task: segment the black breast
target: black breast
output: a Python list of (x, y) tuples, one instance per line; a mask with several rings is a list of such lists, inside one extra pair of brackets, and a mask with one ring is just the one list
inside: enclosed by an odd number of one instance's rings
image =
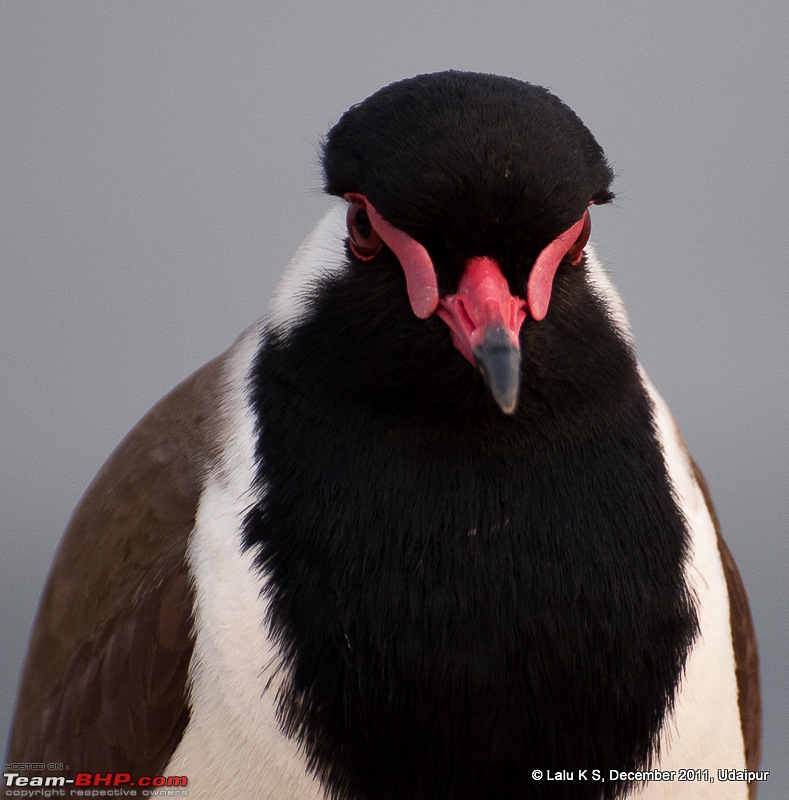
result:
[(271, 600), (270, 624), (290, 668), (279, 698), (282, 728), (303, 741), (311, 763), (336, 798), (360, 800), (458, 800), (486, 798), (613, 798), (622, 786), (592, 782), (533, 782), (531, 770), (634, 769), (647, 764), (696, 630), (695, 611), (682, 578), (688, 536), (670, 492), (651, 422), (651, 410), (630, 356), (622, 344), (602, 384), (594, 384), (594, 368), (577, 364), (587, 384), (567, 387), (563, 372), (540, 367), (555, 338), (549, 320), (539, 329), (525, 326), (524, 397), (518, 414), (507, 419), (493, 407), (472, 368), (453, 350), (440, 321), (401, 317), (403, 326), (422, 325), (429, 345), (414, 345), (395, 363), (392, 356), (407, 338), (397, 325), (381, 321), (340, 345), (325, 332), (343, 329), (335, 311), (319, 308), (308, 324), (283, 336), (269, 335), (252, 374), (253, 404), (261, 426), (258, 450), (261, 499), (246, 519), (246, 545), (256, 548)]

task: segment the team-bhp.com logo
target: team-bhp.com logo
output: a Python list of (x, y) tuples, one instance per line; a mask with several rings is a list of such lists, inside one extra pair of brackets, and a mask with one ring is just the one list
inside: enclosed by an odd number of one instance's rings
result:
[(9, 798), (92, 797), (96, 798), (119, 797), (184, 797), (188, 795), (186, 776), (155, 776), (145, 775), (135, 776), (125, 772), (79, 772), (68, 778), (62, 775), (25, 775), (20, 772), (6, 771), (4, 775), (5, 796)]

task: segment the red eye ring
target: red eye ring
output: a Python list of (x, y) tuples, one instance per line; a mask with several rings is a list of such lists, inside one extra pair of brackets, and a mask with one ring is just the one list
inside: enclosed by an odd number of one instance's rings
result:
[(583, 257), (583, 251), (589, 239), (591, 230), (591, 219), (588, 210), (586, 210), (583, 219), (583, 225), (580, 233), (574, 244), (570, 248), (567, 252), (567, 256), (573, 266), (577, 266), (581, 261)]
[(381, 238), (374, 229), (370, 221), (365, 204), (359, 200), (352, 200), (347, 208), (346, 221), (349, 240), (349, 246), (354, 256), (363, 261), (371, 261), (381, 249), (383, 245)]

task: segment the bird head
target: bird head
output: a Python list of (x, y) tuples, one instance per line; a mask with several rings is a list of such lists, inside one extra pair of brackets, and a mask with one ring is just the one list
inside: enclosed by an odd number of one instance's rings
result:
[[(524, 405), (524, 382), (545, 371), (546, 352), (557, 349), (540, 334), (572, 315), (576, 331), (590, 305), (578, 302), (575, 310), (553, 309), (571, 271), (582, 272), (591, 223), (590, 206), (611, 201), (612, 172), (600, 147), (575, 113), (547, 90), (512, 79), (475, 73), (447, 72), (419, 76), (392, 84), (347, 111), (325, 137), (323, 156), (326, 191), (346, 201), (345, 238), (338, 269), (327, 270), (325, 255), (319, 252), (310, 290), (298, 276), (289, 285), (308, 308), (298, 323), (313, 372), (322, 369), (321, 386), (334, 385), (338, 392), (385, 399), (386, 407), (457, 408), (469, 398), (508, 416)], [(323, 311), (318, 318), (306, 319), (317, 307)]]
[(581, 266), (591, 226), (589, 206), (610, 202), (612, 173), (600, 146), (573, 111), (545, 89), (508, 78), (472, 73), (448, 72), (414, 77), (388, 86), (346, 112), (328, 134), (324, 148), (326, 189), (347, 201), (348, 257), (372, 271), (391, 256), (399, 262), (412, 312), (418, 320), (440, 317), (455, 348), (482, 376), (496, 404), (508, 415), (516, 411), (522, 369), (521, 346), (524, 319), (541, 322), (550, 312), (553, 281), (558, 268)]

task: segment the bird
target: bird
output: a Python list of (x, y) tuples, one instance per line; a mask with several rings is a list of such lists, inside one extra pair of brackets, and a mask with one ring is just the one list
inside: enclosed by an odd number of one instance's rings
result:
[(132, 787), (137, 776), (184, 776), (192, 799), (252, 797), (270, 800), (447, 800), (529, 798), (755, 798), (757, 781), (720, 779), (717, 770), (756, 771), (762, 747), (758, 652), (745, 589), (716, 517), (707, 485), (664, 401), (638, 359), (625, 307), (589, 240), (592, 218), (614, 199), (612, 168), (602, 148), (575, 112), (547, 89), (514, 78), (451, 70), (396, 81), (345, 111), (321, 143), (324, 187), (333, 205), (292, 258), (260, 321), (152, 408), (111, 455), (77, 506), (55, 556), (35, 621), (19, 688), (7, 762), (50, 764), (88, 776), (77, 785)]

